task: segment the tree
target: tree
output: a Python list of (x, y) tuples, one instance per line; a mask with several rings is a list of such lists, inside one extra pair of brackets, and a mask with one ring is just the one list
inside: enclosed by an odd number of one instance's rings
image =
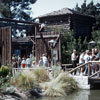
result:
[[(20, 20), (27, 21), (32, 21), (32, 17), (30, 15), (32, 11), (31, 12), (31, 8), (30, 5), (35, 3), (37, 0), (1, 0), (0, 3), (0, 16), (3, 18), (7, 18)], [(16, 37), (19, 35), (19, 36), (24, 36), (26, 33), (26, 36), (28, 32), (28, 34), (31, 33), (29, 34), (33, 33), (29, 30), (25, 30), (27, 31), (20, 29), (21, 30), (16, 29), (12, 29), (12, 34), (15, 38)], [(19, 34), (20, 32), (20, 35)]]
[(95, 17), (97, 13), (96, 14), (97, 10), (96, 6), (93, 1), (91, 1), (87, 6), (87, 14), (90, 15), (94, 16)]
[(77, 11), (82, 14), (94, 16), (92, 17), (95, 17), (96, 21), (94, 28), (96, 30), (100, 29), (100, 3), (94, 4), (94, 2), (92, 1), (88, 4), (86, 4), (86, 0), (84, 0), (83, 5), (82, 3), (81, 7), (78, 7), (76, 3), (75, 11)]
[(81, 8), (77, 5), (79, 4), (77, 3), (75, 8), (75, 12), (76, 11), (80, 12)]
[(87, 13), (87, 9), (86, 0), (84, 0), (84, 2), (81, 6), (81, 8), (80, 12), (86, 14)]
[(7, 5), (10, 10), (11, 14), (10, 12), (10, 16), (5, 16), (5, 15), (4, 13), (4, 17), (9, 18), (22, 20), (26, 20), (29, 21), (33, 19), (30, 17), (31, 12), (31, 8), (30, 5), (35, 3), (37, 0), (1, 0), (1, 2), (5, 5)]
[(76, 49), (78, 54), (79, 55), (83, 49), (84, 50), (89, 49), (89, 45), (86, 38), (83, 40), (82, 41), (81, 37), (77, 39), (74, 38), (74, 32), (72, 31), (67, 31), (69, 30), (62, 29), (61, 31), (62, 35), (61, 38), (62, 42), (61, 40), (62, 52), (62, 63), (71, 63), (71, 55), (73, 51), (73, 49)]
[(8, 4), (6, 4), (1, 1), (0, 2), (0, 17), (10, 17), (11, 12), (10, 11)]

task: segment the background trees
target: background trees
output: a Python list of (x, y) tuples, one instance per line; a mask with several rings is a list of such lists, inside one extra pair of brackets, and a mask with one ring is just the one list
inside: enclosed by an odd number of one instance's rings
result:
[(94, 25), (94, 29), (97, 30), (99, 30), (100, 28), (100, 3), (94, 4), (93, 0), (88, 4), (87, 4), (86, 0), (84, 0), (83, 4), (79, 7), (77, 3), (76, 6), (74, 9), (76, 11), (77, 11), (82, 14), (89, 15), (90, 15), (96, 18), (96, 24)]
[[(0, 0), (0, 17), (5, 18), (15, 19), (20, 20), (27, 21), (31, 21), (34, 19), (30, 16), (32, 11), (31, 9), (31, 6), (30, 5), (35, 3), (37, 0)], [(31, 33), (30, 30), (26, 30), (20, 29), (21, 30), (17, 29), (12, 29), (12, 34), (14, 37), (18, 37), (21, 36), (22, 37), (26, 35)]]
[(0, 3), (0, 8), (3, 8), (1, 9), (0, 10), (0, 12), (3, 18), (4, 17), (14, 19), (25, 20), (29, 21), (33, 19), (30, 17), (31, 12), (31, 8), (30, 5), (35, 3), (37, 0), (1, 0)]
[(92, 37), (92, 41), (93, 39), (96, 43), (96, 47), (100, 50), (100, 3), (99, 2), (96, 4), (94, 4), (93, 0), (88, 4), (87, 5), (86, 0), (84, 0), (83, 4), (79, 7), (77, 3), (76, 6), (74, 10), (79, 12), (79, 13), (87, 15), (91, 15), (91, 16), (95, 17), (96, 20), (94, 26), (93, 25)]

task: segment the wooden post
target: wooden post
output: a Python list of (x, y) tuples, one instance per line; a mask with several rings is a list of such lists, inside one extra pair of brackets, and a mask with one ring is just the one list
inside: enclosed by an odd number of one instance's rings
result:
[(91, 72), (90, 67), (90, 63), (88, 63), (88, 76), (90, 76), (90, 70)]
[(61, 33), (58, 34), (60, 35), (59, 42), (59, 57), (60, 67), (62, 63), (61, 60)]

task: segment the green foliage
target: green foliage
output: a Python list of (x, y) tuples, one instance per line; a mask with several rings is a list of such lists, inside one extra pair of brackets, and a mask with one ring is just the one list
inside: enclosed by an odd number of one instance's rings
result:
[(46, 90), (44, 94), (47, 96), (53, 96), (51, 97), (56, 96), (64, 96), (68, 95), (68, 94), (73, 92), (74, 91), (78, 89), (77, 82), (73, 80), (75, 79), (73, 79), (68, 76), (67, 77), (65, 73), (60, 73), (58, 77), (50, 82), (49, 81), (47, 85), (46, 83), (46, 89), (45, 87)]
[(6, 66), (2, 65), (0, 69), (0, 87), (1, 91), (3, 91), (7, 88), (6, 87), (10, 85), (10, 80), (9, 82), (10, 79), (9, 74), (9, 70), (8, 66)]
[(43, 68), (38, 68), (36, 69), (33, 70), (35, 71), (25, 70), (21, 72), (16, 73), (14, 77), (11, 78), (11, 84), (18, 87), (22, 87), (24, 89), (28, 89), (34, 87), (32, 86), (37, 87), (38, 83), (40, 82), (44, 82), (49, 80), (49, 77), (47, 71)]
[(40, 82), (44, 82), (49, 81), (49, 77), (48, 73), (46, 69), (42, 67), (40, 67), (38, 68), (33, 70), (34, 75), (37, 81)]
[(89, 45), (87, 41), (87, 38), (83, 39), (82, 40), (80, 36), (78, 39), (75, 39), (73, 34), (75, 33), (72, 31), (70, 31), (62, 29), (61, 31), (62, 35), (62, 40), (61, 38), (62, 42), (61, 44), (62, 46), (62, 63), (71, 63), (71, 55), (73, 51), (73, 49), (76, 49), (78, 54), (81, 54), (79, 53), (83, 50), (89, 49)]
[(8, 66), (1, 66), (0, 71), (0, 77), (6, 77), (9, 73), (9, 71)]
[(11, 78), (11, 81), (10, 81), (12, 85), (19, 87), (22, 87), (24, 89), (28, 89), (35, 85), (36, 83), (35, 84), (36, 80), (35, 82), (33, 74), (29, 71), (23, 71), (25, 72), (20, 72), (15, 75), (15, 76)]
[(90, 0), (92, 1), (88, 4), (87, 5), (86, 0), (84, 0), (83, 4), (82, 4), (80, 8), (78, 5), (79, 4), (76, 4), (75, 11), (77, 11), (81, 13), (82, 14), (94, 16), (96, 18), (96, 22), (95, 25), (94, 25), (96, 30), (100, 29), (100, 3), (99, 2), (96, 4), (94, 4), (93, 0)]
[[(6, 17), (15, 18), (21, 20), (28, 20), (26, 21), (33, 19), (30, 17), (31, 9), (30, 4), (34, 4), (37, 0), (1, 0), (1, 4), (2, 3), (5, 5), (3, 6), (7, 5), (11, 13), (10, 12), (10, 16), (6, 16)], [(4, 15), (5, 15), (5, 14), (4, 13)]]
[(96, 43), (95, 47), (97, 47), (100, 51), (100, 30), (96, 30), (92, 32), (92, 37), (93, 39)]
[(10, 9), (8, 5), (9, 4), (6, 4), (0, 1), (0, 13), (1, 17), (10, 17), (11, 11), (10, 13)]
[(10, 87), (10, 77), (0, 77), (0, 91), (5, 91), (5, 90), (9, 85)]

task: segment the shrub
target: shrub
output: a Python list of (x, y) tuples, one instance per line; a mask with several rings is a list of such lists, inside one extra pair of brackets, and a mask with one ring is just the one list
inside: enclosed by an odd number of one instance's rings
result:
[(44, 67), (40, 67), (36, 69), (33, 71), (33, 73), (35, 77), (38, 82), (45, 82), (49, 81), (49, 76), (47, 71)]
[[(47, 82), (45, 85), (44, 83), (42, 87), (42, 83), (41, 86), (42, 88), (44, 85), (44, 89), (46, 89), (46, 90), (44, 94), (47, 96), (64, 96), (78, 89), (77, 82), (73, 81), (75, 80), (67, 76), (66, 75), (65, 73), (60, 73), (58, 77), (50, 82), (49, 81), (47, 85)], [(46, 88), (45, 87), (46, 85)]]
[(32, 87), (36, 84), (37, 84), (35, 80), (34, 76), (31, 71), (25, 71), (21, 72), (18, 72), (15, 76), (11, 78), (11, 84), (17, 86), (18, 87), (22, 87), (24, 89), (28, 89)]
[(0, 76), (2, 77), (6, 77), (9, 73), (9, 71), (8, 66), (3, 66), (5, 65), (1, 66), (0, 71)]
[(36, 68), (38, 69), (34, 69), (33, 71), (28, 70), (26, 71), (27, 70), (20, 72), (16, 73), (14, 77), (11, 78), (11, 84), (16, 85), (14, 86), (25, 88), (23, 89), (28, 89), (32, 87), (36, 87), (40, 85), (37, 83), (47, 81), (49, 80), (49, 77), (47, 71), (43, 68)]

